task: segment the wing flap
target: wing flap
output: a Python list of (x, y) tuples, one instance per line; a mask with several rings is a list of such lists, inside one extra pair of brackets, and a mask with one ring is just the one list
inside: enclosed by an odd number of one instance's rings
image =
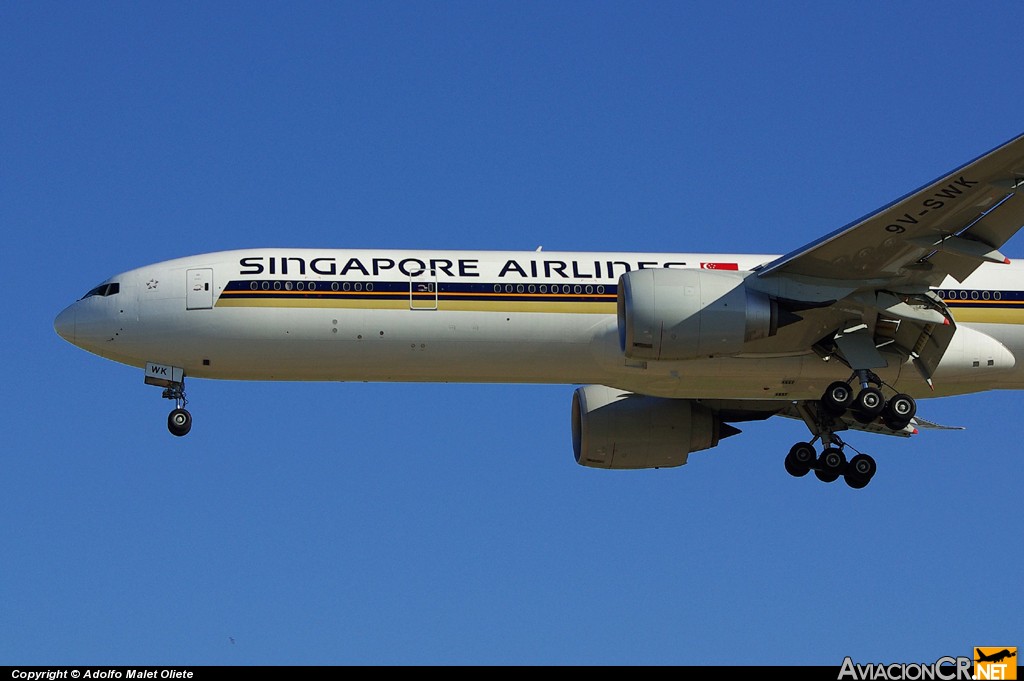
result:
[(1024, 196), (1015, 193), (999, 203), (957, 236), (940, 242), (935, 247), (937, 251), (926, 259), (940, 271), (945, 271), (960, 283), (977, 268), (979, 261), (998, 262), (1005, 262), (1006, 258), (996, 249), (1006, 243), (1020, 227), (1021, 217), (1024, 213)]

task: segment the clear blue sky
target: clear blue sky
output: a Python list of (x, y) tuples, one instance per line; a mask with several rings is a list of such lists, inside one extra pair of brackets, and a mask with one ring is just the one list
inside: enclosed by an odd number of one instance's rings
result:
[[(573, 462), (570, 439), (571, 386), (292, 384), (193, 381), (189, 393), (196, 426), (187, 438), (173, 439), (164, 428), (169, 403), (133, 369), (87, 354), (55, 336), (51, 321), (64, 306), (113, 273), (172, 257), (249, 246), (789, 252), (1024, 131), (1020, 3), (611, 2), (33, 2), (0, 3), (0, 222), (5, 240), (0, 526), (0, 664), (840, 664), (846, 654), (859, 662), (930, 661), (983, 645), (1022, 645), (1020, 393), (990, 394), (921, 403), (922, 416), (969, 430), (899, 439), (859, 434), (848, 439), (877, 458), (880, 472), (863, 492), (786, 475), (782, 456), (807, 430), (781, 418), (755, 424), (679, 469), (626, 472), (590, 470)], [(1024, 236), (1002, 250), (1024, 258)]]

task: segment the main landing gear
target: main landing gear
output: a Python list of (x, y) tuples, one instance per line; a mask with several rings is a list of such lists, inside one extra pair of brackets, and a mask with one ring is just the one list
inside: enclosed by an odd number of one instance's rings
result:
[[(785, 459), (785, 469), (793, 476), (802, 477), (812, 470), (817, 478), (826, 483), (833, 482), (841, 476), (851, 488), (859, 489), (867, 486), (877, 469), (875, 459), (859, 452), (848, 461), (844, 450), (849, 446), (834, 432), (848, 427), (841, 420), (848, 412), (857, 422), (867, 426), (874, 425), (898, 432), (907, 428), (916, 413), (916, 401), (907, 394), (899, 393), (886, 400), (880, 388), (882, 384), (878, 377), (868, 371), (859, 371), (854, 374), (860, 380), (862, 388), (856, 395), (848, 382), (838, 381), (830, 384), (819, 400), (803, 403), (797, 408), (814, 437), (811, 442), (801, 442), (794, 445)], [(820, 439), (823, 448), (819, 456), (813, 445)]]

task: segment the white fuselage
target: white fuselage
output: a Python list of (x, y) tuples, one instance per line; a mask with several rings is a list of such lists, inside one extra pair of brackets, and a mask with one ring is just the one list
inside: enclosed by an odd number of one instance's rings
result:
[[(183, 368), (190, 377), (245, 380), (452, 382), (598, 384), (664, 397), (756, 399), (816, 399), (829, 382), (848, 378), (850, 369), (810, 351), (762, 352), (692, 360), (644, 362), (626, 359), (620, 346), (615, 290), (619, 276), (629, 270), (663, 267), (747, 271), (776, 257), (769, 255), (252, 249), (186, 257), (128, 271), (107, 280), (117, 289), (99, 287), (61, 313), (54, 326), (69, 341), (103, 357), (140, 367), (151, 361)], [(957, 333), (934, 377), (934, 393), (909, 362), (879, 370), (879, 376), (899, 390), (922, 397), (1024, 387), (1024, 368), (1014, 360), (1024, 349), (1024, 264), (984, 265), (961, 285), (949, 279), (940, 290), (957, 319)]]

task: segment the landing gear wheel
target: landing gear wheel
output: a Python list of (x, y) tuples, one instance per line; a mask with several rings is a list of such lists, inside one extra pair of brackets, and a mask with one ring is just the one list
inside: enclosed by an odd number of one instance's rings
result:
[(794, 445), (785, 459), (785, 467), (788, 472), (795, 477), (802, 477), (807, 474), (815, 463), (816, 459), (816, 453), (813, 447), (808, 443), (801, 442)]
[(887, 428), (893, 431), (902, 431), (910, 424), (910, 420), (892, 419), (884, 416), (883, 420)]
[(169, 413), (168, 420), (168, 428), (171, 434), (180, 437), (185, 435), (190, 431), (192, 423), (192, 418), (189, 412), (183, 408), (176, 408)]
[(853, 403), (854, 395), (852, 390), (848, 383), (841, 381), (837, 381), (830, 384), (822, 395), (821, 401), (826, 411), (836, 416), (842, 415), (850, 406)]
[(886, 404), (882, 393), (878, 388), (868, 387), (861, 390), (854, 402), (853, 409), (861, 414), (865, 418), (871, 417), (872, 419), (880, 415), (884, 409)]
[(817, 461), (816, 476), (824, 482), (831, 482), (836, 480), (846, 470), (846, 459), (841, 449), (830, 447), (824, 450)]
[(867, 486), (870, 480), (865, 480), (847, 475), (844, 478), (847, 485), (853, 489), (861, 489)]
[(874, 475), (877, 469), (876, 461), (870, 456), (866, 454), (858, 454), (852, 458), (847, 466), (844, 476), (846, 482), (851, 488), (858, 489), (865, 487)]
[(859, 411), (854, 410), (850, 412), (856, 422), (866, 425), (874, 422), (878, 419), (877, 415), (866, 414)]
[[(177, 437), (182, 437), (190, 431), (192, 423), (192, 416), (185, 408), (188, 401), (185, 394), (184, 377), (184, 369), (175, 367), (155, 364), (147, 365), (147, 374), (146, 383), (158, 385), (164, 387), (162, 398), (174, 400), (175, 408), (168, 414), (167, 427), (171, 434)], [(151, 371), (155, 374), (159, 374), (159, 379), (151, 383), (150, 378)], [(179, 380), (166, 380), (167, 376), (177, 378)]]
[(822, 396), (821, 401), (826, 410), (830, 413), (836, 416), (842, 415), (850, 406), (854, 400), (854, 395), (852, 390), (848, 383), (841, 381), (836, 381), (829, 385)]
[(815, 476), (821, 481), (827, 483), (833, 482), (838, 479), (839, 475), (836, 473), (830, 473), (816, 468), (815, 472)]
[(885, 417), (894, 421), (904, 421), (909, 422), (916, 414), (916, 401), (910, 396), (903, 393), (899, 393), (891, 398), (886, 404), (884, 410)]

